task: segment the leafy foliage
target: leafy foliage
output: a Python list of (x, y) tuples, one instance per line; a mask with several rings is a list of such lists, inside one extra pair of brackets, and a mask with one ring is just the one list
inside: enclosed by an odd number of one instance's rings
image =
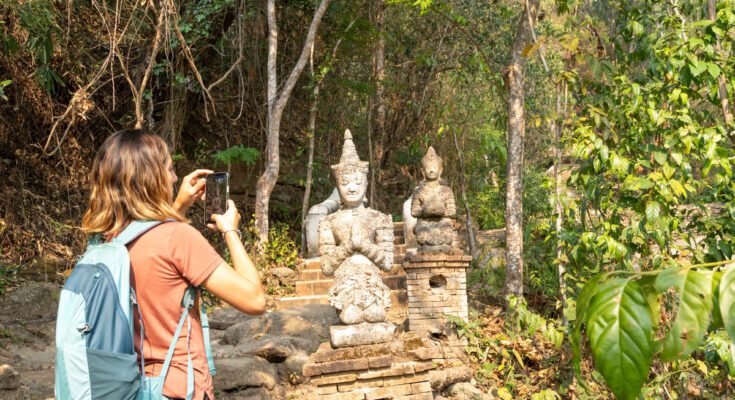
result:
[(653, 321), (645, 296), (640, 286), (634, 280), (617, 278), (605, 282), (592, 297), (587, 312), (587, 330), (596, 365), (617, 398), (624, 399), (635, 399), (649, 374), (653, 349)]
[(28, 33), (28, 37), (25, 46), (32, 55), (37, 67), (35, 74), (37, 80), (42, 88), (47, 92), (53, 92), (57, 87), (65, 87), (64, 82), (57, 72), (50, 68), (51, 61), (54, 54), (54, 36), (58, 35), (60, 30), (56, 21), (54, 9), (48, 0), (36, 0), (26, 2), (20, 5), (18, 9), (20, 24)]
[(249, 166), (253, 166), (260, 154), (257, 149), (249, 147), (245, 147), (242, 145), (236, 145), (221, 151), (216, 152), (211, 156), (215, 161), (215, 166), (219, 163), (227, 165), (231, 165), (237, 162), (241, 162)]
[[(704, 342), (710, 323), (715, 297), (719, 295), (719, 304), (726, 304), (723, 308), (729, 307), (731, 301), (727, 290), (720, 285), (720, 290), (715, 292), (712, 284), (715, 273), (710, 267), (720, 268), (723, 262), (709, 264), (669, 268), (664, 270), (633, 274), (620, 272), (606, 273), (596, 276), (581, 290), (572, 340), (576, 365), (579, 365), (582, 326), (585, 325), (596, 366), (618, 399), (636, 399), (648, 378), (654, 354), (660, 350), (659, 356), (662, 361), (684, 360)], [(669, 331), (660, 339), (654, 340), (658, 326), (657, 321), (662, 309), (668, 314), (675, 312), (676, 316), (670, 326), (662, 327)], [(708, 345), (727, 362), (732, 362), (723, 351), (730, 348), (709, 338)], [(661, 301), (673, 287), (677, 289), (679, 301), (665, 302)], [(735, 272), (735, 263), (724, 266), (723, 283)], [(727, 320), (725, 327), (729, 332), (733, 329), (732, 320)]]

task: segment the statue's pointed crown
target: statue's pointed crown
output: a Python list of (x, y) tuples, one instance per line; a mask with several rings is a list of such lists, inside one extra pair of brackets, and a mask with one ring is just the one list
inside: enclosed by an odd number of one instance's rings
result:
[(443, 159), (437, 155), (433, 147), (434, 146), (430, 146), (427, 151), (425, 155), (421, 160), (422, 165), (426, 164), (430, 162), (437, 162), (437, 161), (441, 164), (443, 164)]
[(362, 172), (367, 174), (369, 162), (365, 161), (361, 161), (357, 153), (356, 148), (352, 139), (352, 135), (349, 129), (346, 129), (344, 136), (344, 142), (341, 156), (338, 164), (330, 166), (335, 176), (355, 172)]

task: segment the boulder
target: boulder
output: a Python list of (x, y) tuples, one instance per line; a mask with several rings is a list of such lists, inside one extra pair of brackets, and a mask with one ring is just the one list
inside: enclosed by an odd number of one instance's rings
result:
[(244, 341), (257, 341), (265, 335), (299, 337), (319, 342), (329, 339), (329, 326), (340, 323), (334, 307), (324, 304), (308, 304), (267, 313), (233, 325), (228, 327), (222, 340), (223, 344), (237, 345)]
[(309, 359), (309, 354), (305, 352), (289, 356), (279, 367), (279, 372), (285, 380), (292, 384), (295, 384), (306, 381), (303, 373), (303, 368)]
[(11, 390), (19, 388), (21, 384), (20, 375), (14, 368), (7, 364), (5, 364), (0, 366), (0, 390)]
[(249, 357), (226, 359), (218, 359), (215, 364), (218, 373), (214, 376), (214, 386), (221, 391), (227, 391), (240, 388), (253, 388), (262, 387), (268, 389), (273, 389), (277, 382), (278, 376), (276, 368), (265, 359), (256, 356), (254, 357)]
[(483, 393), (482, 391), (468, 382), (460, 382), (451, 385), (447, 388), (446, 392), (452, 399), (459, 400), (491, 400), (495, 398), (492, 395)]
[(255, 318), (255, 317), (247, 315), (232, 307), (225, 305), (226, 306), (219, 307), (213, 310), (208, 317), (210, 329), (215, 330), (225, 330), (231, 326), (241, 322)]
[(472, 371), (467, 366), (460, 366), (456, 367), (452, 367), (443, 369), (435, 369), (430, 371), (429, 373), (432, 389), (438, 391), (452, 384), (460, 382), (469, 382), (472, 378)]
[(281, 285), (286, 286), (291, 286), (295, 285), (297, 278), (297, 273), (293, 270), (289, 268), (283, 267), (279, 267), (272, 270), (271, 269), (271, 273), (277, 278)]
[(316, 341), (303, 338), (284, 336), (264, 336), (258, 340), (250, 342), (244, 341), (236, 347), (237, 353), (242, 356), (254, 355), (265, 359), (272, 363), (281, 363), (293, 355), (310, 353), (316, 351), (320, 343)]
[(266, 390), (260, 387), (256, 388), (248, 388), (230, 393), (223, 393), (222, 395), (218, 395), (216, 399), (229, 400), (271, 400), (272, 398)]
[(248, 341), (257, 340), (258, 336), (262, 336), (262, 332), (266, 329), (267, 324), (267, 320), (265, 316), (258, 316), (245, 321), (237, 323), (227, 328), (221, 341), (224, 344), (236, 346), (242, 341)]

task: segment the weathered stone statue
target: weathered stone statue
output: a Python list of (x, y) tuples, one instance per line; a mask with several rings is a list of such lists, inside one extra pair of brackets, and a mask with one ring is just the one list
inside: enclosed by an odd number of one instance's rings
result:
[(452, 253), (453, 245), (455, 234), (452, 219), (456, 213), (456, 205), (452, 189), (441, 180), (441, 175), (443, 171), (443, 161), (436, 153), (433, 147), (429, 147), (428, 151), (421, 161), (424, 179), (413, 192), (411, 206), (411, 213), (417, 220), (414, 230), (419, 253)]
[(329, 197), (320, 203), (314, 205), (309, 208), (305, 222), (305, 238), (308, 257), (314, 257), (318, 256), (318, 225), (324, 217), (337, 211), (341, 206), (339, 194), (336, 188), (332, 192)]
[(390, 290), (383, 282), (380, 270), (389, 271), (393, 264), (394, 240), (392, 217), (364, 206), (364, 201), (367, 185), (368, 162), (359, 160), (349, 129), (345, 133), (343, 150), (339, 163), (331, 167), (335, 178), (342, 205), (341, 209), (334, 213), (326, 216), (319, 224), (318, 238), (322, 272), (328, 276), (334, 276), (334, 283), (329, 292), (330, 303), (337, 309), (340, 320), (345, 324), (374, 323), (386, 321), (386, 308), (390, 307)]

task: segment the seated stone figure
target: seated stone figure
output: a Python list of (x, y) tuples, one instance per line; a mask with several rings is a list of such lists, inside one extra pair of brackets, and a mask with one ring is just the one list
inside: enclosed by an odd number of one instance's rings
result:
[(322, 272), (328, 276), (334, 276), (334, 282), (329, 292), (330, 303), (337, 309), (340, 320), (345, 324), (373, 323), (386, 321), (386, 308), (390, 307), (390, 290), (383, 282), (380, 270), (389, 271), (393, 266), (394, 237), (392, 220), (390, 216), (364, 206), (364, 200), (367, 184), (368, 163), (359, 159), (349, 130), (346, 130), (343, 150), (339, 164), (331, 166), (336, 181), (342, 205), (340, 210), (325, 217), (319, 224), (319, 249)]
[(456, 213), (456, 205), (452, 189), (441, 180), (441, 175), (443, 171), (443, 161), (436, 153), (433, 147), (429, 147), (428, 151), (421, 161), (424, 179), (413, 192), (411, 204), (411, 213), (417, 220), (414, 230), (419, 253), (426, 253), (437, 252), (448, 253), (452, 252), (455, 233), (452, 220)]
[(342, 206), (339, 198), (339, 194), (336, 188), (335, 188), (327, 199), (320, 203), (314, 205), (309, 208), (304, 225), (306, 246), (307, 250), (306, 252), (308, 257), (314, 257), (318, 256), (318, 225), (324, 217), (335, 212)]

